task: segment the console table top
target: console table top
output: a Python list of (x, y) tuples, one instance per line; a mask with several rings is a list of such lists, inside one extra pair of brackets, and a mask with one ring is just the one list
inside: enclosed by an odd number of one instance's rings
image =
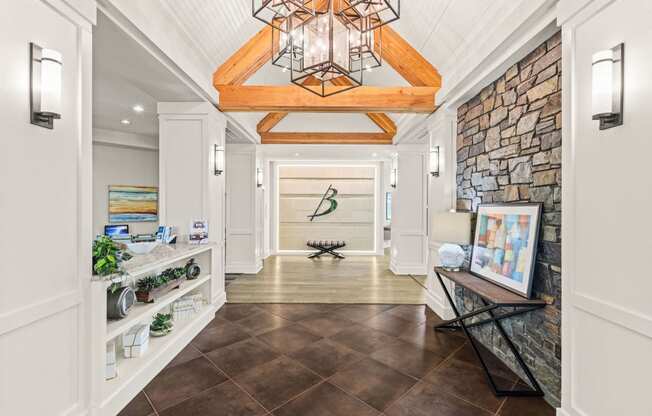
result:
[(534, 306), (539, 305), (546, 305), (545, 301), (538, 299), (528, 299), (510, 291), (500, 286), (473, 275), (465, 271), (454, 272), (448, 271), (440, 267), (434, 267), (436, 272), (452, 281), (456, 284), (473, 292), (492, 304), (509, 306), (512, 305)]

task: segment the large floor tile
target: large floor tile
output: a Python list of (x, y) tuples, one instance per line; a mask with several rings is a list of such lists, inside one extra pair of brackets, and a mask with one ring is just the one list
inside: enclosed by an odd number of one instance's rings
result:
[(298, 363), (286, 357), (282, 356), (268, 363), (256, 367), (234, 377), (234, 380), (245, 389), (268, 410), (273, 410), (323, 380), (318, 376)]
[(206, 354), (207, 358), (228, 375), (232, 377), (257, 366), (271, 361), (277, 358), (280, 354), (262, 342), (253, 338), (252, 338), (212, 351)]
[(159, 416), (256, 416), (265, 414), (266, 410), (253, 400), (252, 398), (239, 388), (232, 381), (228, 381), (203, 392), (160, 413)]
[(388, 313), (414, 323), (417, 324), (425, 322), (428, 320), (434, 322), (440, 319), (425, 305), (398, 305), (390, 310)]
[(371, 355), (372, 358), (389, 366), (403, 373), (416, 378), (421, 378), (430, 370), (442, 362), (446, 358), (424, 348), (420, 348), (408, 342), (402, 341), (381, 349), (375, 352)]
[(270, 304), (264, 305), (264, 309), (269, 312), (288, 320), (296, 322), (318, 315), (325, 313), (328, 313), (338, 306), (332, 305), (334, 306), (323, 304), (298, 304)]
[(394, 307), (394, 305), (348, 305), (337, 309), (334, 313), (337, 315), (349, 320), (356, 322), (360, 322), (365, 321), (376, 315), (386, 311)]
[[(452, 359), (428, 374), (423, 380), (431, 383), (441, 390), (462, 398), (477, 406), (494, 413), (498, 410), (504, 399), (495, 396), (487, 382), (484, 372), (479, 368), (462, 361)], [(494, 377), (495, 381), (500, 389), (509, 389), (513, 386), (513, 382), (498, 377)]]
[(240, 341), (250, 337), (250, 334), (241, 327), (233, 323), (222, 321), (212, 323), (208, 326), (198, 335), (193, 339), (192, 344), (201, 351), (205, 353)]
[(500, 416), (555, 416), (556, 412), (555, 409), (545, 402), (542, 398), (514, 397), (508, 398), (498, 414)]
[(140, 392), (117, 416), (149, 416), (154, 414), (154, 410), (147, 399), (144, 393)]
[(385, 411), (385, 415), (390, 416), (491, 416), (492, 414), (469, 403), (459, 398), (453, 396), (442, 391), (433, 385), (425, 382), (419, 382), (409, 393), (396, 402)]
[(342, 370), (329, 379), (329, 381), (378, 410), (382, 411), (406, 392), (418, 381), (413, 378), (405, 375), (381, 363), (369, 358), (367, 358)]
[[(486, 348), (477, 342), (476, 344), (491, 373), (498, 376), (513, 381), (517, 381), (518, 377), (513, 371)], [(476, 366), (481, 368), (481, 364), (472, 348), (470, 343), (467, 343), (464, 347), (455, 353), (454, 358)]]
[(323, 383), (301, 395), (274, 412), (274, 416), (376, 416), (378, 412), (365, 404), (341, 391), (341, 390), (328, 383)]
[(145, 391), (157, 411), (161, 411), (191, 397), (200, 392), (223, 382), (227, 379), (211, 362), (202, 357), (174, 367), (164, 370), (160, 373), (145, 387)]
[(299, 324), (315, 334), (324, 337), (329, 337), (349, 328), (355, 324), (351, 321), (332, 314), (323, 314), (299, 321)]
[(425, 323), (414, 327), (410, 328), (400, 336), (401, 339), (412, 343), (421, 348), (426, 348), (439, 355), (445, 357), (450, 355), (460, 348), (467, 340), (449, 333), (435, 331), (431, 324)]
[(237, 324), (253, 335), (256, 335), (276, 329), (291, 325), (293, 324), (293, 322), (273, 314), (265, 312), (262, 312), (238, 321)]
[(234, 322), (253, 316), (261, 311), (256, 305), (252, 304), (237, 304), (227, 303), (219, 310), (216, 316), (222, 319), (229, 321)]
[(325, 339), (323, 339), (305, 348), (290, 354), (291, 357), (320, 375), (326, 378), (334, 374), (339, 370), (363, 358), (363, 355), (341, 344)]
[(370, 354), (382, 348), (398, 343), (398, 339), (387, 334), (371, 328), (361, 325), (357, 325), (347, 330), (341, 332), (330, 338), (332, 340), (364, 354)]
[(202, 356), (201, 352), (191, 344), (187, 346), (168, 364), (166, 368), (170, 368), (180, 364), (182, 364)]
[(389, 335), (398, 337), (399, 336), (415, 326), (415, 324), (411, 322), (393, 315), (391, 314), (392, 310), (379, 314), (363, 322), (363, 325), (367, 326), (385, 333)]
[(316, 335), (299, 325), (296, 324), (278, 329), (259, 335), (257, 338), (279, 351), (286, 354), (303, 349), (308, 346), (321, 339), (321, 337)]

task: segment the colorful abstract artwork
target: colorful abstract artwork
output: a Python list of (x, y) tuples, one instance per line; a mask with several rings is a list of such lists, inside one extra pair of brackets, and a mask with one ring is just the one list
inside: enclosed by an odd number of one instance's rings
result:
[(540, 204), (503, 204), (501, 205), (481, 205), (478, 209), (477, 221), (471, 265), (471, 272), (500, 284), (527, 297), (530, 297), (532, 275), (536, 250), (541, 209)]
[(109, 185), (109, 223), (139, 222), (154, 222), (158, 220), (157, 212), (158, 208), (158, 187), (138, 186)]

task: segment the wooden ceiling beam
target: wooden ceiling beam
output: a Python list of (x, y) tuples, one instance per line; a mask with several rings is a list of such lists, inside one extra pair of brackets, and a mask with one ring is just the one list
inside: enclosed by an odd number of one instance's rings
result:
[(260, 133), (270, 132), (277, 124), (289, 114), (288, 112), (269, 112), (257, 125), (257, 132)]
[(218, 90), (220, 94), (219, 107), (221, 111), (247, 111), (252, 112), (261, 111), (284, 112), (394, 112), (432, 113), (435, 109), (435, 94), (438, 88), (426, 87), (376, 87), (364, 86), (353, 89), (345, 93), (325, 97), (321, 97), (297, 86), (219, 86)]
[(372, 144), (385, 145), (393, 143), (393, 135), (386, 133), (305, 133), (263, 132), (261, 135), (261, 143), (264, 144)]
[[(375, 48), (382, 47), (382, 60), (391, 66), (407, 81), (413, 86), (428, 87), (435, 87), (440, 88), (442, 83), (441, 76), (435, 67), (393, 29), (387, 25), (382, 28), (382, 37), (377, 32), (374, 38), (376, 43)], [(382, 38), (382, 46), (379, 44)]]
[(367, 117), (381, 129), (386, 133), (392, 134), (393, 137), (397, 132), (397, 128), (393, 120), (389, 116), (384, 113), (366, 113)]
[(241, 85), (267, 63), (272, 57), (271, 47), (272, 39), (272, 27), (265, 26), (236, 52), (232, 55), (217, 69), (213, 75), (213, 84), (216, 88), (221, 85)]

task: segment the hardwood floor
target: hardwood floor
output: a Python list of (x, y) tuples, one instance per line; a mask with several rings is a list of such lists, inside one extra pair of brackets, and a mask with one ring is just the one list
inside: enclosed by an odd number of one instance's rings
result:
[(425, 290), (416, 280), (409, 276), (396, 276), (389, 269), (389, 256), (350, 256), (343, 260), (334, 259), (329, 256), (311, 260), (303, 256), (273, 256), (266, 260), (263, 270), (255, 275), (239, 275), (226, 287), (228, 303), (321, 303), (394, 304), (425, 304)]

